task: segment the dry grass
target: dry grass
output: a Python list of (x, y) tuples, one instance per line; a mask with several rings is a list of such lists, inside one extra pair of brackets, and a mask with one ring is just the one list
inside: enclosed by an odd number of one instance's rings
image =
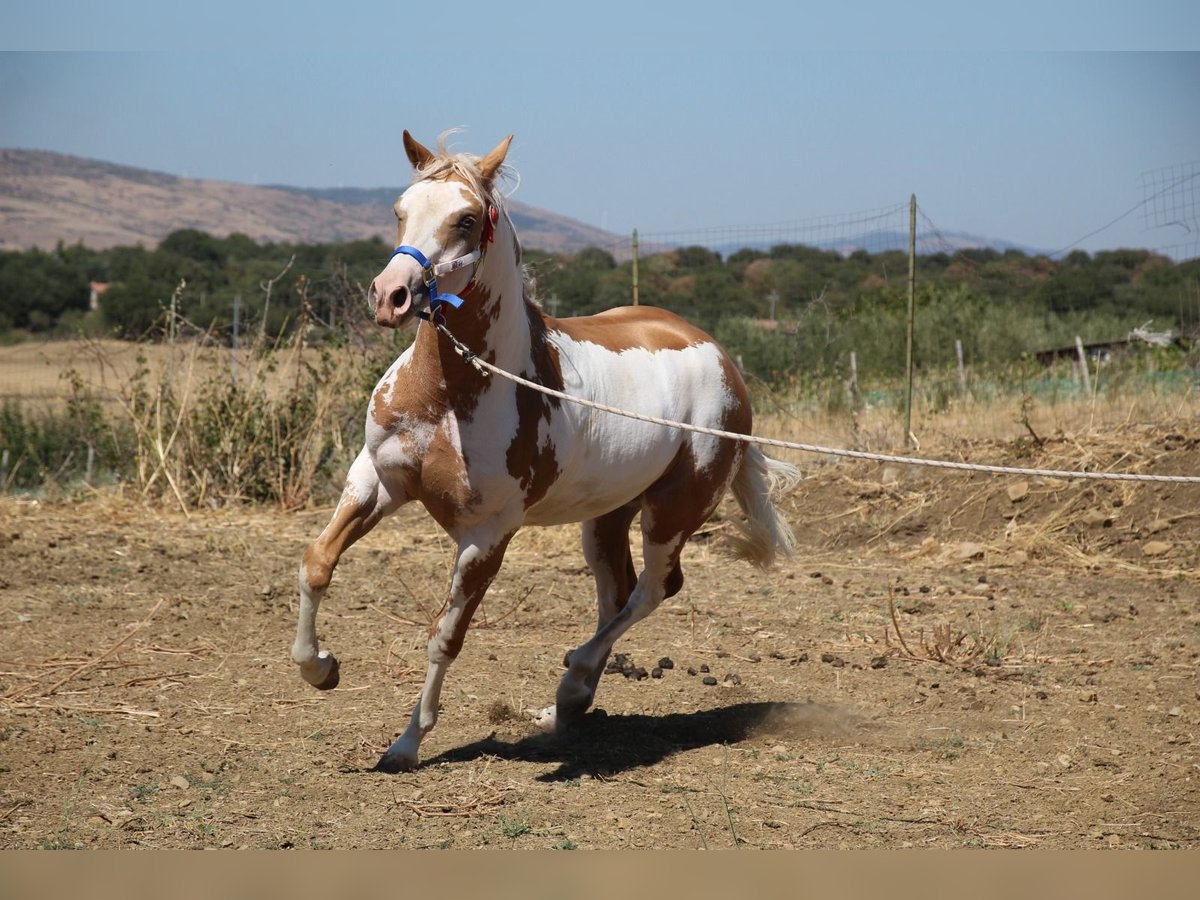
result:
[[(1078, 440), (1100, 437), (1122, 427), (1145, 425), (1169, 426), (1200, 419), (1200, 391), (1195, 386), (1184, 392), (1137, 392), (1113, 389), (1094, 396), (1056, 402), (1042, 402), (1016, 395), (986, 402), (973, 400), (957, 401), (943, 408), (918, 398), (914, 405), (913, 430), (919, 449), (929, 451), (961, 447), (964, 443), (1029, 439), (1031, 429), (1043, 440), (1060, 434)], [(830, 412), (814, 403), (797, 413), (777, 402), (760, 402), (756, 417), (755, 433), (783, 439), (880, 452), (903, 448), (903, 410), (888, 406), (867, 406), (855, 412)]]

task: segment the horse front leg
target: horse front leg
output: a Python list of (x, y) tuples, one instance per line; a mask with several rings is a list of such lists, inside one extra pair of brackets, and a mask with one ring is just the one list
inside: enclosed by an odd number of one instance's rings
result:
[(428, 664), (423, 689), (406, 730), (387, 750), (376, 765), (375, 770), (391, 773), (410, 770), (417, 766), (420, 742), (437, 722), (441, 689), (448, 668), (460, 652), (473, 615), (500, 567), (514, 529), (477, 531), (459, 541), (454, 572), (448, 598), (434, 621), (427, 646)]
[(291, 650), (291, 658), (299, 665), (302, 679), (320, 690), (329, 690), (337, 686), (340, 676), (338, 660), (331, 652), (320, 650), (316, 632), (316, 617), (322, 599), (331, 581), (334, 570), (343, 553), (356, 541), (365, 535), (385, 516), (407, 501), (408, 497), (395, 497), (382, 485), (370, 455), (364, 449), (351, 467), (344, 490), (332, 518), (320, 535), (305, 551), (298, 573), (300, 599), (297, 631)]

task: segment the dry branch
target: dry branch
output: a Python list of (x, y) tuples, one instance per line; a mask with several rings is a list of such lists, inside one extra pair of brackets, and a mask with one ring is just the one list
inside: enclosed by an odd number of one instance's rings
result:
[(61, 687), (83, 673), (100, 665), (103, 661), (117, 652), (135, 636), (146, 628), (155, 615), (165, 602), (167, 598), (161, 598), (146, 617), (132, 628), (128, 633), (97, 658), (79, 666), (48, 688), (41, 692), (41, 696), (51, 696)]

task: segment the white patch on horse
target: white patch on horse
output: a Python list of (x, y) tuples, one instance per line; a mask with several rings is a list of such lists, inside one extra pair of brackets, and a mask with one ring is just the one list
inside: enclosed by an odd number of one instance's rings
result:
[[(721, 440), (563, 403), (553, 414), (547, 432), (556, 449), (561, 473), (544, 498), (528, 510), (527, 524), (558, 524), (596, 517), (641, 494), (663, 474), (686, 443), (690, 448), (698, 472), (705, 472), (714, 464)], [(630, 348), (617, 351), (589, 342), (578, 342), (558, 331), (548, 336), (558, 350), (565, 392), (643, 414), (717, 428), (723, 427), (726, 413), (738, 401), (723, 376), (721, 349), (713, 343), (698, 343), (679, 350)], [(605, 420), (591, 426), (597, 417)]]

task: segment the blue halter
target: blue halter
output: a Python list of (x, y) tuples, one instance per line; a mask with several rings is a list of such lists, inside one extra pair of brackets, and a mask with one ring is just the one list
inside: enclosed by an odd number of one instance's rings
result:
[(478, 251), (445, 264), (441, 264), (435, 267), (419, 249), (408, 245), (401, 245), (394, 250), (391, 258), (403, 254), (414, 258), (422, 268), (423, 281), (429, 292), (429, 312), (432, 317), (442, 313), (438, 308), (444, 302), (457, 310), (465, 301), (456, 294), (444, 293), (439, 292), (436, 279), (437, 274), (447, 274), (480, 259)]

